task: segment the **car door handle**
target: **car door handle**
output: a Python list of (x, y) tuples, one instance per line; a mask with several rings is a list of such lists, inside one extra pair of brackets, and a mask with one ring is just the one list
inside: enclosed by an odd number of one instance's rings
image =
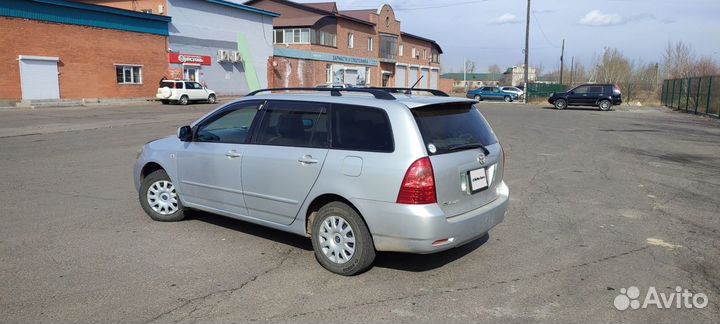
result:
[(240, 153), (235, 150), (231, 150), (225, 153), (225, 155), (229, 158), (237, 158), (242, 156), (241, 153)]
[(319, 162), (317, 159), (313, 159), (311, 155), (304, 155), (298, 159), (298, 163), (299, 162), (303, 164), (315, 164)]

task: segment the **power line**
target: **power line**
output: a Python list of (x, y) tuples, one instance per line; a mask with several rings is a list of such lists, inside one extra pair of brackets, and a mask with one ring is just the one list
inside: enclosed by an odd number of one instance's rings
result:
[(540, 31), (543, 37), (546, 41), (547, 43), (556, 48), (557, 48), (561, 47), (556, 45), (552, 42), (551, 42), (544, 32), (536, 15), (534, 11), (532, 11), (533, 19), (534, 17), (534, 22)]

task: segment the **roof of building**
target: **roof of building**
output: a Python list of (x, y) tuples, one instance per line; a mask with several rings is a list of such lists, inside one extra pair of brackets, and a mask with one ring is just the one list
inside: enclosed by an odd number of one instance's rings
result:
[(412, 34), (404, 32), (400, 32), (403, 37), (409, 37), (424, 41), (429, 42), (433, 44), (433, 46), (437, 47), (438, 51), (442, 54), (443, 53), (442, 49), (437, 42), (431, 39), (426, 38)]
[(208, 2), (239, 9), (246, 11), (263, 15), (273, 17), (279, 17), (280, 14), (270, 11), (250, 6), (245, 4), (237, 3), (225, 0), (205, 0)]
[(376, 12), (376, 10), (370, 9), (357, 9), (355, 10), (343, 10), (339, 12), (340, 14), (369, 22), (371, 22), (370, 19), (370, 15)]
[(466, 80), (469, 81), (500, 81), (504, 75), (501, 73), (466, 73), (464, 77), (464, 73), (446, 73), (441, 75), (441, 78), (448, 79), (452, 79), (458, 81)]
[[(299, 3), (287, 0), (270, 0), (272, 1), (305, 10), (314, 12), (317, 14), (339, 18), (343, 18), (352, 21), (370, 26), (375, 26), (375, 24), (362, 19), (360, 19), (338, 13), (337, 8), (334, 2), (308, 3)], [(280, 24), (287, 24), (283, 21), (284, 17), (280, 16), (274, 20), (274, 25), (277, 26)], [(249, 6), (263, 0), (249, 0), (243, 4)], [(296, 27), (302, 27), (299, 25), (292, 25)], [(305, 26), (311, 26), (312, 24), (308, 25), (302, 25)]]
[[(336, 2), (299, 3), (288, 0), (267, 0), (306, 10), (316, 12), (317, 14), (342, 18), (372, 26), (377, 24), (371, 21), (371, 14), (375, 14), (379, 11), (376, 9), (364, 9), (346, 10), (338, 11)], [(281, 16), (275, 19), (273, 23), (275, 27), (301, 27), (314, 25), (320, 18), (315, 17), (306, 19), (292, 18), (285, 18)], [(438, 43), (431, 39), (404, 32), (401, 32), (402, 36), (413, 38), (431, 43), (442, 54), (442, 49)], [(248, 0), (243, 4), (250, 5), (263, 0)], [(210, 1), (221, 1), (219, 0), (207, 0)]]
[(168, 36), (168, 27), (171, 17), (110, 7), (63, 0), (16, 0), (14, 1), (0, 1), (0, 16), (12, 17), (65, 24), (85, 26), (118, 30), (145, 33)]
[(315, 3), (304, 3), (304, 5), (312, 7), (318, 9), (330, 12), (338, 12), (336, 3), (334, 2), (317, 2)]

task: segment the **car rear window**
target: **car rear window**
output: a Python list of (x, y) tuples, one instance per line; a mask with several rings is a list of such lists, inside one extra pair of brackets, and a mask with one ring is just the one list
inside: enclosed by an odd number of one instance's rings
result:
[(332, 140), (332, 147), (337, 149), (380, 152), (394, 152), (394, 144), (392, 132), (389, 120), (385, 111), (376, 108), (339, 104), (332, 106), (332, 125), (333, 129)]
[(431, 155), (447, 153), (451, 152), (453, 147), (469, 144), (480, 144), (484, 146), (491, 145), (497, 143), (497, 138), (490, 126), (486, 120), (473, 104), (469, 103), (453, 103), (449, 104), (439, 104), (411, 109), (428, 151)]

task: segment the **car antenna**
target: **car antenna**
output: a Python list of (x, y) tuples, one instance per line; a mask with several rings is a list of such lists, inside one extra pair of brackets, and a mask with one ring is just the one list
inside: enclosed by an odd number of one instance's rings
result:
[(420, 81), (424, 76), (425, 75), (421, 75), (418, 79), (406, 92), (407, 96), (408, 95), (412, 94), (412, 89), (416, 88), (415, 87)]

